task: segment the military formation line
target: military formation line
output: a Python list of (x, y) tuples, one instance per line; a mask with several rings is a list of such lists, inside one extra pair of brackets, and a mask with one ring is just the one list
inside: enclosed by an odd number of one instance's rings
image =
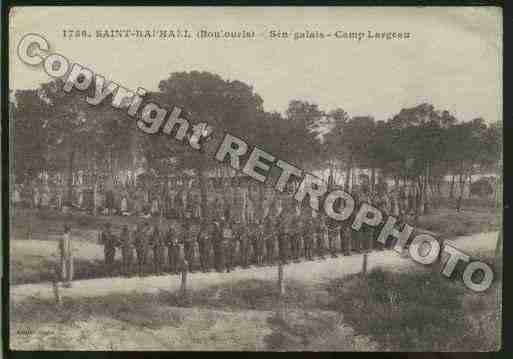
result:
[[(229, 210), (202, 218), (192, 210), (186, 211), (173, 224), (164, 222), (157, 225), (152, 225), (142, 218), (132, 228), (125, 224), (119, 233), (114, 233), (111, 222), (106, 223), (99, 233), (98, 241), (104, 247), (105, 261), (105, 275), (110, 276), (120, 274), (127, 276), (171, 273), (203, 271), (229, 272), (238, 267), (246, 268), (253, 266), (275, 265), (280, 262), (286, 264), (292, 261), (323, 259), (327, 256), (335, 257), (389, 248), (393, 245), (389, 241), (384, 245), (376, 241), (382, 227), (363, 226), (361, 230), (356, 231), (349, 226), (355, 218), (350, 218), (343, 222), (336, 221), (320, 213), (295, 205), (293, 200), (285, 203), (281, 209), (272, 204), (263, 220), (257, 220), (253, 217), (248, 221), (242, 221)], [(386, 190), (382, 190), (372, 195), (370, 191), (364, 187), (359, 191), (353, 191), (352, 195), (359, 202), (372, 203), (387, 214), (395, 214), (401, 219), (399, 225), (403, 224), (410, 209), (407, 201), (399, 201)], [(116, 253), (121, 253), (121, 265), (115, 261)]]

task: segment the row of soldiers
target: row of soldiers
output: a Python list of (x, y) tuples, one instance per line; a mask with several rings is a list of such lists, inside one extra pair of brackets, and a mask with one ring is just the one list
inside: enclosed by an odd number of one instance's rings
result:
[[(323, 259), (328, 255), (336, 258), (338, 254), (349, 255), (353, 252), (359, 253), (363, 251), (380, 250), (391, 246), (390, 242), (384, 246), (376, 240), (382, 227), (363, 226), (358, 232), (351, 228), (353, 217), (344, 222), (335, 221), (324, 215), (311, 211), (297, 211), (283, 210), (275, 216), (269, 215), (259, 222), (255, 221), (245, 224), (225, 216), (209, 220), (194, 218), (191, 213), (186, 213), (185, 218), (179, 221), (177, 226), (151, 225), (147, 222), (140, 222), (132, 229), (124, 226), (119, 235), (114, 235), (108, 222), (101, 232), (99, 240), (105, 249), (105, 262), (107, 274), (113, 275), (116, 251), (120, 249), (122, 260), (121, 273), (128, 276), (136, 273), (141, 276), (148, 274), (178, 273), (184, 269), (193, 272), (199, 270), (206, 272), (214, 268), (218, 271), (230, 271), (236, 266), (247, 267), (251, 265), (272, 265), (280, 261), (285, 264), (290, 261), (313, 260), (317, 257)], [(387, 203), (378, 205), (385, 211)]]

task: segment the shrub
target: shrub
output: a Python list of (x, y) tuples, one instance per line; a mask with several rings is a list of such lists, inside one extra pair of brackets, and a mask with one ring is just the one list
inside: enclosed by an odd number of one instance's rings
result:
[(376, 267), (364, 278), (356, 274), (343, 280), (337, 280), (331, 283), (329, 291), (333, 298), (332, 308), (343, 313), (346, 321), (355, 328), (357, 332), (374, 337), (380, 342), (393, 350), (426, 351), (448, 350), (450, 343), (447, 333), (457, 333), (463, 331), (465, 327), (464, 315), (460, 300), (464, 289), (454, 285), (445, 278), (436, 273), (427, 272), (415, 273), (403, 273), (387, 272)]

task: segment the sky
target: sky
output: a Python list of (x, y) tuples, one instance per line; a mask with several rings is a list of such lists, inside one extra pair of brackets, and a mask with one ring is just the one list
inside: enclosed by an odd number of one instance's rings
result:
[[(27, 33), (40, 33), (50, 42), (51, 49), (131, 89), (141, 87), (156, 91), (159, 82), (173, 72), (197, 70), (215, 72), (225, 79), (245, 81), (263, 98), (265, 110), (284, 112), (292, 99), (314, 102), (327, 111), (340, 107), (353, 116), (371, 115), (378, 120), (386, 120), (404, 108), (427, 102), (434, 104), (437, 109), (450, 111), (464, 122), (480, 116), (490, 123), (502, 119), (502, 14), (499, 8), (323, 8), (319, 7), (297, 8), (286, 7), (250, 8), (205, 7), (201, 8), (142, 8), (33, 7), (13, 9), (10, 14), (10, 89), (34, 88), (50, 79), (41, 68), (31, 68), (20, 61), (15, 54), (18, 41)], [(199, 30), (254, 31), (256, 35), (253, 39), (139, 39), (133, 38), (99, 39), (94, 36), (96, 30), (129, 28), (142, 30), (165, 29), (172, 30), (187, 29), (194, 34)], [(293, 40), (270, 38), (271, 30), (289, 32), (316, 31), (333, 34), (337, 31), (356, 32), (409, 32), (411, 38), (400, 40), (381, 40), (365, 38), (360, 41), (334, 38)], [(62, 38), (65, 29), (89, 31), (91, 38)]]

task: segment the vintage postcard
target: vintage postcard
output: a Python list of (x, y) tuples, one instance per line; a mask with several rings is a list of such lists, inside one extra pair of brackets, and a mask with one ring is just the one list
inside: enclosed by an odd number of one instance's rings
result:
[(9, 348), (13, 350), (214, 351), (496, 351), (501, 349), (502, 247), (502, 9), (491, 7), (371, 7), (13, 7), (9, 13), (9, 205)]

